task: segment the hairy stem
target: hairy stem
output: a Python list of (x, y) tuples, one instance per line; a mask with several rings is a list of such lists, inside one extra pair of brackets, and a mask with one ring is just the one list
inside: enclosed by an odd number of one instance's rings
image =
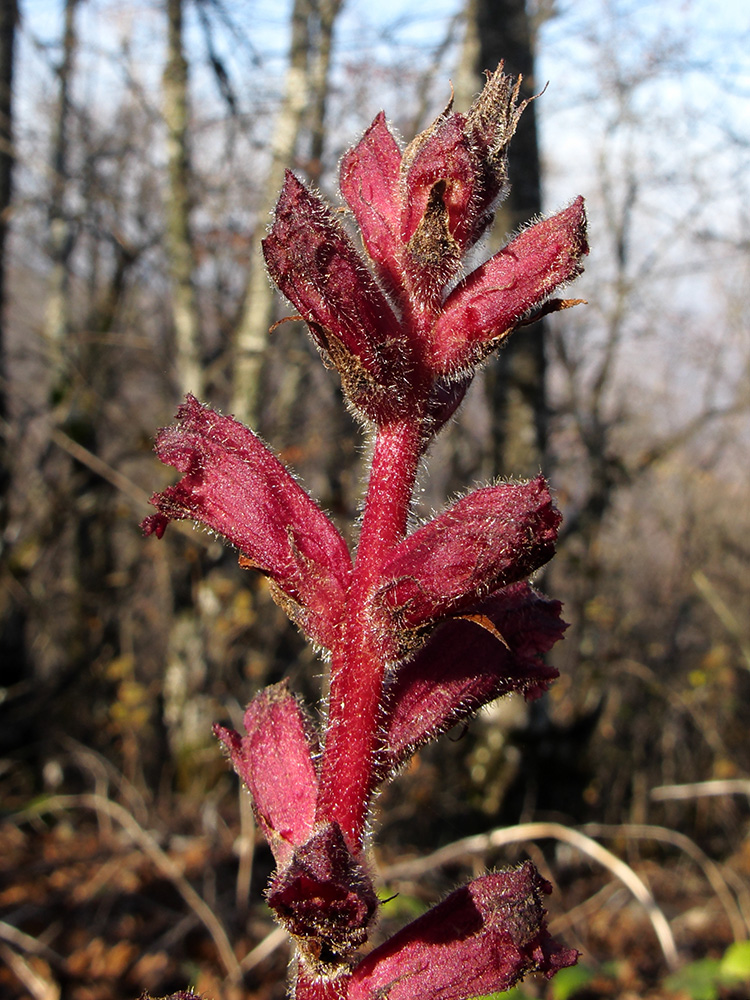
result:
[(297, 975), (294, 994), (295, 1000), (342, 1000), (346, 995), (346, 989), (350, 976), (342, 976), (334, 980), (323, 981), (314, 979), (305, 973), (304, 969), (299, 967)]
[(361, 847), (373, 777), (373, 760), (384, 669), (390, 637), (385, 624), (379, 624), (374, 592), (385, 557), (405, 536), (409, 511), (420, 455), (420, 420), (413, 418), (382, 426), (377, 435), (359, 544), (340, 638), (332, 657), (329, 714), (326, 745), (323, 758), (317, 814), (320, 820), (337, 820), (354, 849)]

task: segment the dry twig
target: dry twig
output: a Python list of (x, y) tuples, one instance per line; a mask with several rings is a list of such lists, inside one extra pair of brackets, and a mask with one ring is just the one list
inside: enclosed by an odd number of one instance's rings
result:
[(0, 938), (12, 945), (17, 950), (40, 956), (56, 964), (63, 964), (63, 958), (37, 938), (25, 933), (14, 926), (4, 921), (0, 921)]
[(241, 960), (240, 965), (243, 973), (250, 971), (262, 962), (281, 946), (290, 941), (289, 936), (283, 927), (277, 926), (267, 934), (265, 938), (257, 945)]
[(24, 958), (7, 945), (0, 942), (0, 955), (17, 978), (29, 992), (34, 1000), (60, 1000), (61, 991), (59, 985), (54, 981), (44, 977), (36, 970), (32, 968)]
[(719, 779), (700, 782), (658, 786), (651, 789), (650, 794), (651, 801), (684, 800), (706, 796), (745, 795), (750, 801), (750, 779)]
[(684, 834), (664, 827), (646, 824), (621, 824), (611, 825), (591, 823), (582, 828), (590, 835), (597, 837), (609, 838), (622, 836), (626, 838), (652, 840), (672, 845), (685, 853), (694, 860), (703, 872), (725, 911), (735, 940), (745, 940), (750, 931), (750, 927), (739, 908), (718, 865), (707, 856), (698, 845)]
[(84, 808), (104, 812), (117, 821), (131, 840), (139, 846), (164, 876), (168, 878), (211, 935), (226, 973), (232, 982), (241, 982), (242, 971), (230, 943), (224, 927), (215, 914), (184, 876), (175, 863), (162, 849), (151, 834), (144, 830), (122, 806), (104, 797), (89, 793), (78, 795), (62, 795), (50, 797), (26, 809), (14, 814), (13, 818), (18, 822), (38, 816), (46, 812), (59, 812), (77, 808)]
[(668, 966), (673, 970), (680, 963), (675, 941), (667, 919), (644, 882), (627, 864), (589, 837), (577, 830), (552, 822), (531, 822), (459, 840), (425, 857), (395, 864), (384, 872), (383, 876), (388, 879), (415, 877), (442, 865), (459, 860), (467, 855), (486, 853), (492, 849), (523, 841), (549, 838), (568, 843), (606, 868), (622, 881), (644, 908), (651, 922)]

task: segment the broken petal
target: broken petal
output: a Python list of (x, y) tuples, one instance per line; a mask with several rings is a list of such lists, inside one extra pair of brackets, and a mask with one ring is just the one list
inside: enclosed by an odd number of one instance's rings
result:
[(438, 123), (427, 139), (420, 147), (409, 166), (405, 180), (404, 206), (401, 223), (401, 237), (406, 244), (412, 239), (424, 217), (435, 184), (443, 183), (443, 200), (447, 216), (447, 229), (462, 251), (465, 245), (466, 231), (471, 215), (471, 206), (474, 199), (479, 163), (466, 133), (466, 117), (460, 114), (452, 114)]

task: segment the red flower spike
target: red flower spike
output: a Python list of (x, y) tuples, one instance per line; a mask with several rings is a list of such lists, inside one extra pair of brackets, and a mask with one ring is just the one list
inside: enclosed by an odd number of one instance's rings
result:
[(280, 869), (288, 865), (296, 848), (307, 841), (313, 830), (318, 777), (312, 760), (317, 748), (311, 732), (311, 726), (285, 682), (264, 689), (248, 706), (244, 716), (245, 737), (218, 725), (214, 726), (214, 733), (228, 752), (235, 770), (250, 792), (257, 821), (268, 841)]
[(384, 563), (379, 588), (379, 601), (392, 612), (396, 630), (413, 630), (472, 605), (483, 596), (526, 577), (552, 557), (561, 516), (553, 504), (544, 478), (540, 476), (526, 484), (507, 483), (474, 491), (409, 536), (395, 548)]
[(532, 699), (539, 697), (559, 673), (541, 659), (562, 636), (567, 626), (561, 619), (561, 604), (536, 592), (526, 583), (519, 583), (503, 590), (470, 609), (470, 616), (450, 620), (439, 625), (415, 656), (398, 667), (385, 689), (383, 703), (385, 707), (382, 720), (383, 748), (378, 757), (378, 782), (386, 779), (407, 761), (413, 752), (499, 697), (513, 691)]
[(387, 125), (384, 113), (380, 112), (357, 145), (347, 152), (342, 159), (340, 173), (340, 190), (352, 211), (360, 229), (367, 252), (375, 264), (378, 275), (388, 291), (398, 296), (402, 288), (400, 224), (401, 206), (399, 190), (399, 180), (401, 164), (401, 151)]
[(345, 541), (324, 513), (292, 477), (282, 464), (247, 427), (200, 404), (190, 395), (177, 411), (177, 425), (160, 430), (156, 440), (156, 450), (160, 460), (186, 474), (181, 481), (150, 499), (159, 512), (143, 520), (144, 533), (162, 536), (169, 520), (192, 519), (223, 535), (242, 552), (245, 564), (266, 573), (281, 592), (273, 594), (314, 640), (329, 649), (342, 613), (344, 595), (349, 582), (351, 560)]
[(348, 970), (348, 956), (367, 939), (367, 929), (377, 909), (378, 901), (369, 876), (360, 863), (351, 853), (339, 826), (335, 822), (324, 825), (296, 850), (287, 867), (274, 876), (267, 894), (268, 902), (279, 920), (296, 940), (305, 964), (314, 975), (326, 978), (335, 977)]
[(549, 935), (546, 926), (542, 895), (552, 890), (528, 860), (519, 867), (484, 876), (455, 891), (440, 904), (410, 924), (368, 955), (354, 971), (346, 1000), (376, 1000), (379, 996), (392, 1000), (464, 1000), (509, 989), (530, 971), (538, 971), (550, 977), (561, 968), (575, 964), (578, 952), (560, 947)]
[(266, 573), (280, 603), (331, 656), (326, 726), (320, 749), (298, 704), (283, 684), (256, 696), (245, 713), (246, 736), (221, 727), (215, 730), (253, 796), (254, 810), (278, 862), (267, 900), (299, 947), (292, 994), (301, 1000), (459, 1000), (508, 989), (529, 970), (551, 975), (577, 958), (548, 937), (541, 898), (550, 889), (530, 863), (473, 881), (355, 964), (354, 951), (365, 943), (378, 903), (363, 857), (372, 793), (421, 745), (507, 691), (537, 697), (557, 673), (540, 658), (564, 632), (559, 603), (536, 594), (523, 580), (552, 556), (560, 518), (543, 479), (490, 486), (467, 495), (411, 535), (406, 535), (418, 464), (430, 441), (460, 404), (478, 364), (518, 326), (571, 303), (549, 297), (577, 274), (587, 250), (583, 200), (528, 229), (448, 292), (467, 254), (491, 222), (493, 206), (507, 184), (507, 148), (526, 102), (519, 101), (520, 79), (507, 78), (499, 67), (465, 116), (447, 110), (402, 152), (381, 113), (341, 163), (341, 190), (360, 228), (373, 275), (333, 211), (288, 172), (264, 250), (271, 276), (307, 322), (313, 338), (339, 371), (347, 401), (376, 424), (371, 467), (354, 566), (341, 534), (253, 432), (189, 399), (179, 410), (177, 426), (163, 430), (156, 441), (159, 458), (183, 472), (181, 481), (152, 498), (158, 512), (144, 521), (144, 532), (162, 535), (170, 519), (191, 518), (222, 534), (241, 550), (240, 562)]
[(446, 300), (443, 312), (431, 332), (433, 370), (447, 375), (472, 368), (505, 339), (532, 310), (538, 309), (556, 288), (574, 279), (581, 271), (581, 259), (588, 253), (584, 200), (579, 197), (571, 206), (554, 216), (528, 228), (497, 254), (459, 283)]
[(263, 243), (263, 250), (270, 275), (284, 295), (293, 303), (307, 322), (313, 337), (339, 371), (344, 390), (352, 403), (373, 418), (382, 417), (382, 408), (387, 409), (394, 392), (398, 397), (408, 385), (406, 374), (409, 360), (404, 333), (388, 302), (348, 236), (322, 201), (302, 184), (288, 171), (277, 207), (274, 225)]

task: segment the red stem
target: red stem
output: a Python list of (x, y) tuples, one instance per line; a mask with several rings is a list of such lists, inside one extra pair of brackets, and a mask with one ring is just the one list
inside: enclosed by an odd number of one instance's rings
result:
[(378, 620), (373, 595), (385, 557), (405, 536), (409, 510), (419, 461), (421, 440), (419, 419), (413, 418), (382, 427), (377, 435), (361, 532), (341, 637), (332, 655), (330, 696), (326, 743), (322, 762), (317, 812), (318, 820), (337, 820), (354, 850), (361, 848), (370, 797), (382, 685), (389, 636)]
[(319, 980), (311, 978), (300, 962), (298, 969), (293, 997), (297, 1000), (344, 1000), (350, 976), (346, 975), (341, 976), (334, 980)]

